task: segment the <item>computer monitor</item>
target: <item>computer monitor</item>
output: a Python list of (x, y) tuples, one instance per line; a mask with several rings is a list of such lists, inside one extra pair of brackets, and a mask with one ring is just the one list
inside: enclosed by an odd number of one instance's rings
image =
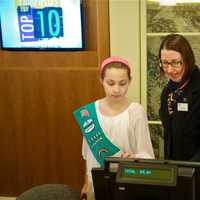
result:
[(169, 160), (149, 160), (145, 159), (137, 160), (108, 157), (105, 160), (105, 164), (104, 168), (96, 168), (92, 169), (92, 174), (94, 187), (95, 197), (96, 200), (165, 200), (200, 200), (200, 163), (194, 162), (175, 161)]

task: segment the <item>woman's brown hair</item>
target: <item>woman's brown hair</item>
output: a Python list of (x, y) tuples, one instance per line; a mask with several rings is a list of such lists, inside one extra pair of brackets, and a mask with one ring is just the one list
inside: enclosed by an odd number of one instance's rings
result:
[[(179, 34), (170, 34), (165, 37), (161, 43), (159, 50), (159, 54), (158, 55), (160, 60), (161, 58), (161, 50), (171, 50), (179, 52), (181, 54), (185, 68), (185, 70), (182, 78), (181, 83), (188, 79), (192, 72), (195, 67), (195, 59), (193, 51), (187, 39), (183, 36)], [(162, 68), (160, 68), (161, 75), (165, 73), (164, 72)]]

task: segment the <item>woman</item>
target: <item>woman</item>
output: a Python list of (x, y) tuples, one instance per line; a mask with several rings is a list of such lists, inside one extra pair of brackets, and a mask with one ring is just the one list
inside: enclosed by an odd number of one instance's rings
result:
[(175, 160), (187, 160), (200, 161), (200, 72), (198, 68), (195, 64), (195, 59), (193, 51), (189, 43), (186, 38), (181, 35), (177, 34), (170, 34), (164, 38), (160, 46), (159, 52), (160, 68), (161, 75), (165, 75), (169, 80), (166, 86), (163, 90), (161, 96), (161, 106), (159, 112), (160, 118), (162, 122), (164, 129), (165, 151), (165, 158)]
[(104, 60), (100, 68), (100, 80), (105, 92), (105, 97), (78, 109), (73, 113), (80, 127), (84, 137), (82, 153), (83, 157), (86, 161), (86, 172), (85, 181), (81, 193), (81, 197), (85, 197), (87, 193), (88, 200), (94, 199), (94, 195), (91, 172), (91, 168), (102, 166), (104, 163), (104, 156), (116, 156), (124, 158), (154, 158), (154, 155), (149, 132), (147, 117), (142, 106), (129, 100), (126, 96), (131, 80), (131, 65), (124, 59), (119, 57), (113, 56)]

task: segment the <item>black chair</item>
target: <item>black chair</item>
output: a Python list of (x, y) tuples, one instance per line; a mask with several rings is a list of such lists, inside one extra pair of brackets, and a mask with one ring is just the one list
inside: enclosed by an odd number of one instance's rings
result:
[(80, 198), (80, 196), (78, 192), (77, 192), (69, 186), (68, 185), (60, 184), (42, 184), (44, 185), (35, 186), (24, 192), (15, 199), (18, 200), (79, 200)]

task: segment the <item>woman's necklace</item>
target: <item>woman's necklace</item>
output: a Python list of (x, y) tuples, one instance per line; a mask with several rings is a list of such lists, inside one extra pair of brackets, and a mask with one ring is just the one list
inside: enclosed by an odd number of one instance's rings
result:
[(177, 103), (178, 99), (181, 95), (183, 91), (183, 89), (188, 83), (190, 79), (187, 79), (183, 84), (174, 91), (169, 93), (168, 96), (167, 101), (168, 111), (169, 115), (173, 114), (175, 104)]

